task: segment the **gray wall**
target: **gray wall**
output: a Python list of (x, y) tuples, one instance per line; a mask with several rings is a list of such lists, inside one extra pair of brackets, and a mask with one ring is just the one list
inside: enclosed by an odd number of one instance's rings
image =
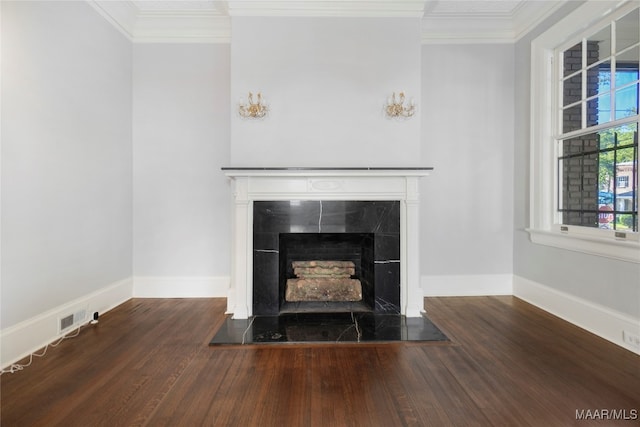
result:
[(135, 44), (133, 65), (134, 227), (134, 276), (228, 276), (230, 265), (230, 187), (220, 168), (229, 164), (229, 44)]
[(514, 274), (552, 288), (636, 317), (640, 317), (640, 265), (540, 245), (532, 244), (525, 229), (528, 225), (529, 217), (529, 175), (530, 147), (529, 143), (530, 85), (530, 44), (533, 39), (560, 19), (580, 5), (580, 2), (570, 2), (542, 25), (522, 39), (515, 45), (515, 127), (514, 140), (515, 144), (514, 221)]
[(514, 54), (512, 44), (493, 45), (422, 45), (422, 164), (436, 167), (432, 175), (421, 180), (421, 275), (474, 275), (512, 273), (513, 205), (513, 112), (513, 68)]
[(5, 328), (131, 276), (132, 258), (131, 59), (131, 43), (84, 2), (8, 2), (2, 1), (2, 89), (2, 194), (1, 325)]

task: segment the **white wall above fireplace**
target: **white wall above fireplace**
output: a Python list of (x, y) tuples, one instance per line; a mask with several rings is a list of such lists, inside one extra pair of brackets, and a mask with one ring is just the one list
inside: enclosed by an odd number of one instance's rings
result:
[(253, 202), (259, 200), (396, 200), (400, 202), (400, 294), (401, 314), (411, 317), (419, 317), (423, 311), (423, 293), (420, 286), (419, 249), (419, 177), (428, 175), (432, 168), (291, 168), (223, 168), (224, 172), (233, 182), (234, 211), (233, 216), (232, 259), (231, 282), (229, 291), (227, 312), (240, 319), (252, 316), (253, 294)]
[[(416, 18), (383, 18), (233, 17), (231, 45), (231, 144), (230, 161), (232, 165), (309, 166), (327, 165), (338, 166), (418, 166), (420, 161), (420, 118), (417, 114), (412, 118), (400, 121), (387, 119), (383, 113), (384, 103), (393, 92), (404, 91), (418, 103), (421, 91), (420, 20)], [(240, 98), (246, 99), (249, 91), (262, 92), (270, 109), (268, 116), (261, 120), (248, 120), (240, 117), (237, 109)]]

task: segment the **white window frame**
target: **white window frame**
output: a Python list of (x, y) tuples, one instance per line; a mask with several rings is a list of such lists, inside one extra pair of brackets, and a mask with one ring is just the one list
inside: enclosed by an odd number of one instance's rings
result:
[(628, 13), (638, 6), (638, 1), (618, 2), (597, 0), (587, 2), (532, 41), (531, 48), (530, 190), (530, 214), (528, 231), (532, 242), (539, 244), (631, 262), (640, 263), (640, 233), (624, 232), (587, 227), (560, 224), (557, 202), (557, 180), (558, 174), (555, 138), (557, 134), (557, 117), (554, 113), (558, 86), (553, 62), (555, 49), (586, 32), (605, 18), (616, 19)]

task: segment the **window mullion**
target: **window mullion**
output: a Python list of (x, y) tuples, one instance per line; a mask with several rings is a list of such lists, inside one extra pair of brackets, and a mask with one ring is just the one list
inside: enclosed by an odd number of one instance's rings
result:
[(616, 21), (611, 22), (611, 45), (610, 68), (610, 110), (611, 112), (610, 117), (610, 121), (615, 121), (617, 117), (615, 108), (616, 104), (616, 94), (615, 96), (617, 85), (616, 80), (617, 58), (616, 35)]
[(567, 139), (593, 132), (597, 132), (602, 130), (627, 124), (634, 123), (639, 121), (640, 116), (634, 115), (635, 116), (630, 116), (614, 121), (592, 126), (587, 128), (556, 135), (555, 138), (558, 139)]
[(582, 76), (581, 81), (581, 129), (585, 129), (587, 126), (587, 116), (588, 112), (587, 103), (587, 59), (588, 53), (587, 38), (583, 38), (582, 41), (581, 76)]

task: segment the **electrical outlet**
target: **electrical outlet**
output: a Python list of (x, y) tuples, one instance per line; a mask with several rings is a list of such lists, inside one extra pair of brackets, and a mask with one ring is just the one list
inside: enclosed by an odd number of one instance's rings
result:
[(631, 332), (624, 330), (623, 331), (623, 341), (630, 346), (636, 348), (636, 349), (640, 349), (640, 335), (637, 335)]

